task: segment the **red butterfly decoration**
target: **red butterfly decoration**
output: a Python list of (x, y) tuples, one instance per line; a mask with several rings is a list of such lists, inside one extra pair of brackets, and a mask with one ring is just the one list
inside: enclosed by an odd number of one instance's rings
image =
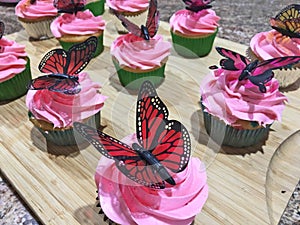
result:
[(111, 10), (121, 21), (123, 26), (130, 32), (135, 35), (143, 38), (146, 40), (150, 40), (150, 38), (154, 37), (157, 32), (159, 24), (159, 12), (157, 9), (157, 0), (150, 0), (147, 18), (146, 25), (147, 26), (141, 25), (141, 27), (140, 27), (130, 21), (124, 16), (116, 11), (112, 9)]
[(67, 51), (63, 49), (55, 49), (48, 52), (42, 59), (38, 67), (42, 73), (47, 73), (47, 75), (41, 76), (35, 79), (31, 80), (30, 84), (28, 85), (28, 89), (34, 90), (38, 90), (47, 89), (51, 91), (58, 92), (71, 95), (79, 93), (81, 89), (76, 75), (84, 69), (92, 58), (96, 50), (97, 44), (97, 37), (92, 36), (84, 42), (74, 45)]
[(198, 12), (204, 9), (207, 9), (212, 7), (213, 6), (209, 5), (210, 3), (214, 1), (215, 0), (183, 0), (184, 4), (185, 2), (186, 8), (186, 9), (194, 12)]
[(150, 81), (144, 81), (139, 92), (136, 113), (136, 129), (138, 142), (130, 146), (100, 131), (81, 123), (77, 122), (73, 124), (75, 129), (97, 149), (100, 153), (109, 158), (115, 160), (116, 165), (121, 172), (129, 178), (138, 183), (148, 187), (157, 188), (165, 188), (165, 181), (172, 185), (175, 185), (175, 181), (169, 173), (167, 169), (175, 173), (184, 170), (188, 163), (191, 153), (191, 144), (189, 134), (186, 128), (179, 122), (175, 120), (168, 120), (168, 109), (158, 96), (155, 89)]
[(285, 35), (292, 38), (300, 38), (300, 5), (296, 4), (291, 4), (286, 7), (278, 13), (275, 17), (276, 18), (271, 18), (270, 21), (271, 27), (284, 35)]
[[(239, 81), (249, 79), (251, 83), (259, 87), (259, 89), (262, 93), (266, 92), (265, 84), (271, 80), (274, 75), (273, 70), (280, 69), (291, 69), (292, 66), (300, 61), (300, 56), (294, 56), (280, 57), (262, 61), (257, 60), (252, 62), (244, 56), (240, 54), (230, 50), (220, 47), (216, 47), (216, 49), (221, 56), (225, 57), (225, 59), (221, 59), (220, 64), (221, 68), (232, 71), (240, 71)], [(212, 65), (211, 69), (215, 69), (216, 67)]]
[(75, 15), (78, 11), (82, 11), (83, 10), (86, 3), (86, 0), (54, 0), (53, 5), (57, 8), (59, 13), (68, 13), (72, 14), (75, 13)]

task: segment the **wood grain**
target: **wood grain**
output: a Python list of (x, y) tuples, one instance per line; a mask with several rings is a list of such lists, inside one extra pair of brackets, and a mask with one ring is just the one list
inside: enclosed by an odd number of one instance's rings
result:
[[(299, 90), (286, 93), (289, 101), (284, 111), (282, 122), (274, 122), (267, 141), (260, 146), (235, 150), (229, 148), (217, 146), (207, 135), (203, 126), (203, 120), (199, 104), (199, 86), (203, 78), (209, 73), (208, 66), (218, 63), (220, 58), (214, 49), (208, 57), (193, 59), (185, 59), (179, 56), (173, 51), (168, 60), (165, 73), (166, 79), (157, 89), (158, 94), (168, 107), (170, 112), (170, 118), (181, 121), (187, 128), (191, 134), (193, 150), (193, 155), (200, 158), (206, 164), (209, 188), (209, 198), (202, 211), (196, 218), (195, 224), (270, 224), (266, 195), (266, 176), (270, 160), (274, 152), (283, 140), (300, 128), (300, 121), (295, 119), (299, 114), (300, 95)], [(25, 103), (25, 97), (16, 100), (0, 106), (1, 120), (0, 133), (0, 167), (2, 172), (38, 217), (43, 224), (69, 225), (84, 224), (102, 224), (102, 217), (98, 215), (95, 206), (96, 189), (93, 178), (96, 165), (100, 155), (90, 146), (77, 149), (69, 148), (60, 148), (47, 144), (42, 135), (36, 130), (28, 119)], [(115, 18), (105, 13), (104, 17), (107, 22), (104, 39), (105, 49), (101, 55), (91, 61), (86, 70), (94, 81), (98, 81), (103, 85), (102, 94), (109, 96), (101, 113), (101, 122), (105, 132), (117, 138), (121, 138), (135, 132), (135, 115), (136, 93), (126, 91), (120, 84), (109, 53), (109, 46), (118, 35), (114, 28)], [(38, 62), (49, 49), (60, 47), (55, 39), (36, 42), (29, 42), (25, 32), (19, 32), (6, 37), (25, 45), (30, 58), (33, 78), (41, 74), (37, 69)], [(282, 204), (273, 205), (272, 214), (274, 221), (278, 221), (295, 185), (288, 175), (283, 172), (278, 181), (288, 191), (284, 195), (279, 191), (273, 193), (273, 197), (277, 198)], [(244, 54), (247, 47), (217, 37), (215, 45), (233, 49)], [(163, 35), (166, 40), (170, 40), (168, 24), (161, 22), (159, 33)], [(287, 167), (292, 166), (294, 162), (287, 162)]]

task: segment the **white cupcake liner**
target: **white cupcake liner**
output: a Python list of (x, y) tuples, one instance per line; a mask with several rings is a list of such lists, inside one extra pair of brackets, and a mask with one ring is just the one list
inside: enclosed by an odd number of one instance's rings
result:
[(54, 37), (50, 29), (50, 25), (55, 18), (54, 16), (53, 19), (49, 19), (41, 21), (35, 22), (26, 22), (19, 20), (19, 21), (26, 31), (30, 39), (31, 38), (37, 40), (47, 39), (52, 38)]

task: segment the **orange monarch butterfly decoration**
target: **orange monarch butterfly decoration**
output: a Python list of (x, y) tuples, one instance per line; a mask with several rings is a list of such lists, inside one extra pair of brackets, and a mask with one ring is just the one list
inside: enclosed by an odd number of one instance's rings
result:
[(286, 7), (278, 13), (275, 17), (270, 19), (270, 24), (272, 28), (276, 30), (282, 34), (287, 36), (291, 38), (300, 38), (300, 5), (296, 4), (291, 4)]

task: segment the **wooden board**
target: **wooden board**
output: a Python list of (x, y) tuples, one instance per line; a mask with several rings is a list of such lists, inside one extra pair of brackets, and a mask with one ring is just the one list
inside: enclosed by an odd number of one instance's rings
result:
[[(199, 104), (199, 86), (202, 80), (209, 72), (208, 66), (218, 63), (220, 56), (213, 50), (208, 57), (193, 59), (185, 59), (179, 56), (173, 51), (168, 60), (165, 73), (166, 79), (157, 90), (160, 97), (168, 106), (171, 118), (181, 121), (188, 129), (192, 139), (193, 155), (200, 158), (206, 164), (209, 188), (209, 197), (201, 213), (197, 215), (195, 224), (270, 224), (269, 213), (276, 224), (279, 219), (299, 178), (299, 170), (294, 174), (281, 173), (271, 195), (266, 196), (266, 176), (268, 172), (269, 164), (273, 154), (283, 140), (300, 128), (300, 120), (296, 120), (299, 114), (300, 98), (300, 90), (286, 93), (290, 101), (284, 111), (282, 122), (274, 122), (267, 141), (261, 147), (241, 149), (237, 152), (232, 149), (218, 146), (211, 141), (204, 130), (202, 114)], [(95, 167), (100, 156), (91, 146), (75, 151), (71, 148), (59, 148), (47, 144), (41, 134), (36, 130), (28, 119), (25, 103), (25, 96), (14, 101), (0, 106), (1, 117), (0, 122), (0, 167), (2, 172), (33, 211), (44, 224), (70, 225), (83, 224), (102, 224), (102, 217), (98, 216), (95, 206), (96, 189), (93, 178)], [(106, 47), (104, 52), (99, 56), (91, 61), (86, 70), (93, 80), (103, 84), (102, 94), (109, 96), (101, 113), (102, 117), (101, 124), (105, 127), (105, 132), (116, 137), (121, 138), (135, 132), (135, 115), (136, 93), (128, 92), (122, 88), (118, 80), (109, 51), (109, 46), (118, 35), (113, 27), (114, 23), (111, 15), (104, 14), (107, 24), (104, 41)], [(22, 31), (6, 37), (25, 45), (31, 60), (32, 73), (34, 77), (40, 75), (37, 66), (40, 60), (49, 49), (59, 47), (58, 42), (54, 39), (37, 42), (29, 42), (26, 33)], [(214, 45), (230, 48), (244, 54), (246, 47), (223, 39), (217, 38)], [(159, 33), (164, 35), (165, 40), (170, 40), (168, 24), (161, 22)], [(291, 156), (285, 166), (289, 167), (296, 163)], [(276, 173), (276, 166), (272, 165), (272, 173)], [(267, 202), (273, 208), (268, 209)]]

